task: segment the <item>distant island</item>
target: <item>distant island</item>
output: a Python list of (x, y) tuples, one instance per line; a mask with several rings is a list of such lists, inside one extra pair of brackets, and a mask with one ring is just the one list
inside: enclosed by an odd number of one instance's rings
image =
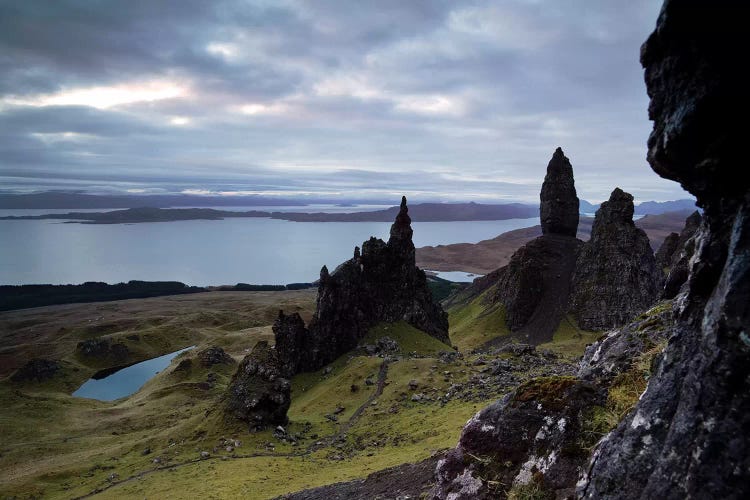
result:
[[(297, 222), (391, 222), (398, 213), (399, 208), (394, 206), (386, 209), (370, 211), (345, 213), (303, 212), (286, 212), (255, 210), (243, 211), (233, 211), (210, 208), (169, 208), (149, 207), (131, 208), (102, 212), (75, 212), (20, 216), (0, 216), (0, 220), (40, 220), (53, 219), (84, 224), (115, 224), (182, 221), (193, 220), (221, 220), (229, 218), (267, 218)], [(538, 205), (517, 203), (501, 204), (481, 204), (470, 202), (468, 203), (424, 203), (412, 205), (410, 209), (414, 222), (488, 221), (538, 217)], [(693, 200), (679, 200), (667, 202), (645, 202), (636, 207), (635, 213), (640, 215), (653, 214), (684, 210), (694, 210), (695, 206)], [(582, 200), (580, 210), (584, 213), (595, 211), (598, 207)]]
[[(364, 212), (340, 213), (271, 212), (258, 210), (242, 211), (232, 211), (204, 208), (178, 208), (174, 209), (147, 207), (101, 212), (72, 212), (61, 214), (48, 214), (28, 216), (12, 216), (0, 217), (0, 220), (27, 220), (54, 219), (70, 221), (85, 224), (113, 224), (180, 221), (191, 220), (220, 220), (228, 218), (267, 218), (299, 222), (391, 222), (398, 213), (399, 208), (394, 206), (388, 209)], [(504, 220), (518, 218), (531, 218), (538, 216), (538, 206), (515, 203), (511, 204), (489, 205), (470, 203), (449, 204), (425, 203), (412, 206), (413, 220), (421, 222), (471, 221), (484, 220)]]

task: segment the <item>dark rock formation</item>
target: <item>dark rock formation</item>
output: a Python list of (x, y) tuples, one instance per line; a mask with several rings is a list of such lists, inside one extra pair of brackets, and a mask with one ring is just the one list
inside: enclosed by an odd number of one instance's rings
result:
[(288, 379), (282, 377), (282, 372), (277, 353), (264, 340), (257, 343), (250, 354), (246, 356), (240, 364), (230, 383), (226, 397), (226, 411), (233, 417), (246, 422), (252, 430), (260, 430), (269, 425), (285, 425), (288, 419), (286, 414), (291, 402), (290, 393), (291, 385)]
[(59, 361), (55, 360), (39, 358), (35, 358), (30, 360), (17, 370), (11, 377), (12, 382), (22, 382), (35, 381), (40, 382), (51, 379), (61, 368)]
[(571, 279), (579, 251), (583, 243), (575, 238), (557, 234), (547, 234), (532, 240), (514, 253), (508, 265), (500, 272), (495, 300), (502, 302), (505, 307), (507, 324), (511, 331), (517, 332), (522, 330), (528, 333), (526, 340), (535, 344), (551, 340), (553, 333), (567, 310)]
[(656, 264), (658, 268), (668, 273), (669, 268), (671, 267), (672, 259), (676, 250), (677, 250), (680, 234), (672, 231), (664, 240), (655, 255)]
[(702, 219), (700, 212), (696, 211), (686, 219), (685, 226), (679, 235), (673, 255), (669, 265), (669, 272), (665, 282), (662, 297), (666, 299), (674, 298), (679, 292), (683, 284), (687, 281), (689, 260), (693, 255), (695, 248), (695, 241), (694, 237), (701, 223)]
[(125, 344), (118, 342), (113, 342), (110, 338), (100, 338), (102, 337), (78, 342), (76, 349), (79, 355), (88, 358), (92, 358), (103, 361), (109, 361), (122, 362), (126, 360), (129, 354), (129, 349)]
[(668, 0), (664, 4), (655, 30), (643, 47), (641, 59), (646, 71), (646, 84), (651, 99), (649, 113), (655, 125), (649, 140), (649, 160), (656, 173), (677, 181), (697, 197), (698, 205), (704, 208), (704, 220), (697, 234), (684, 296), (679, 299), (677, 326), (645, 391), (632, 412), (598, 445), (577, 494), (584, 498), (660, 498), (664, 499), (705, 498), (741, 499), (750, 497), (750, 336), (750, 177), (739, 174), (738, 168), (745, 163), (745, 129), (737, 124), (737, 116), (746, 116), (750, 106), (741, 63), (746, 43), (750, 10), (746, 3), (729, 1), (701, 2)]
[(590, 240), (584, 246), (577, 261), (573, 282), (573, 291), (571, 308), (581, 328), (595, 331), (622, 325), (647, 308), (657, 299), (663, 278), (663, 272), (658, 268), (646, 233), (635, 226), (632, 219), (634, 208), (632, 196), (616, 187), (608, 201), (603, 203), (596, 213)]
[(536, 344), (551, 340), (554, 332), (567, 311), (571, 277), (582, 242), (575, 237), (579, 220), (578, 209), (579, 202), (575, 191), (572, 167), (560, 148), (556, 149), (549, 164), (541, 192), (540, 216), (542, 220), (543, 235), (529, 242), (514, 253), (507, 265), (476, 281), (471, 289), (481, 291), (496, 284), (496, 291), (490, 300), (502, 303), (505, 309), (507, 326), (528, 342)]
[(225, 364), (229, 365), (234, 364), (235, 360), (220, 347), (213, 346), (208, 348), (207, 348), (198, 353), (197, 357), (203, 367), (208, 368), (217, 364)]
[(558, 234), (575, 237), (579, 221), (579, 200), (575, 190), (572, 166), (569, 160), (559, 146), (554, 153), (548, 165), (540, 196), (540, 217), (543, 234)]
[(276, 346), (284, 375), (289, 376), (297, 373), (316, 370), (355, 347), (371, 327), (381, 322), (394, 322), (402, 320), (444, 342), (449, 344), (447, 314), (433, 301), (424, 272), (415, 266), (415, 250), (412, 240), (413, 232), (405, 196), (402, 200), (400, 211), (391, 229), (388, 243), (373, 237), (363, 243), (361, 252), (355, 247), (354, 257), (338, 266), (332, 274), (324, 265), (321, 271), (316, 311), (307, 329), (298, 314), (286, 315), (281, 312), (274, 326)]

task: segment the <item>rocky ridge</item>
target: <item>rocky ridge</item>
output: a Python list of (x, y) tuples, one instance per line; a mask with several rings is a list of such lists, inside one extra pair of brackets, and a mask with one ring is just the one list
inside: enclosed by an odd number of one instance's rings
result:
[(390, 230), (390, 237), (387, 243), (374, 237), (363, 243), (361, 251), (355, 246), (353, 258), (339, 265), (330, 275), (325, 265), (321, 271), (316, 311), (307, 328), (298, 314), (286, 315), (282, 312), (274, 325), (277, 352), (286, 376), (319, 369), (355, 347), (371, 327), (382, 322), (394, 322), (402, 320), (445, 343), (449, 343), (447, 314), (433, 300), (427, 284), (425, 273), (415, 266), (415, 248), (412, 241), (413, 232), (405, 198), (403, 196), (399, 213)]
[(308, 326), (297, 313), (287, 315), (281, 310), (273, 326), (275, 345), (273, 350), (260, 343), (242, 362), (228, 390), (227, 409), (230, 414), (257, 427), (284, 421), (289, 404), (289, 379), (298, 373), (315, 371), (355, 348), (373, 326), (383, 322), (392, 323), (402, 320), (449, 345), (447, 315), (433, 299), (424, 272), (415, 266), (415, 248), (412, 241), (413, 232), (405, 196), (403, 196), (399, 212), (390, 230), (390, 237), (387, 243), (374, 237), (363, 243), (361, 251), (355, 246), (353, 258), (338, 266), (332, 274), (324, 265), (321, 270), (316, 310)]

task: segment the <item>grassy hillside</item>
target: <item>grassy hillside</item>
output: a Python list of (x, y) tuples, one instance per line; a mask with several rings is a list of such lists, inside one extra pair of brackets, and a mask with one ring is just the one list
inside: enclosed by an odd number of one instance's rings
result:
[[(399, 349), (389, 355), (365, 355), (363, 349), (349, 353), (317, 372), (299, 375), (292, 380), (292, 403), (285, 435), (275, 434), (273, 429), (252, 433), (241, 423), (224, 418), (221, 398), (237, 365), (203, 368), (196, 355), (205, 346), (220, 345), (238, 362), (259, 339), (272, 340), (271, 324), (280, 308), (310, 317), (314, 307), (315, 291), (244, 293), (220, 292), (106, 303), (58, 306), (0, 314), (1, 355), (15, 367), (4, 369), (0, 383), (0, 425), (3, 437), (0, 447), (0, 496), (74, 498), (96, 492), (98, 498), (271, 497), (297, 490), (360, 477), (380, 469), (425, 458), (455, 445), (464, 424), (474, 413), (514, 387), (516, 383), (550, 371), (544, 362), (532, 365), (507, 353), (496, 356), (467, 354), (469, 350), (498, 335), (506, 335), (502, 309), (488, 309), (478, 300), (450, 312), (452, 342), (460, 347), (464, 354), (441, 359), (438, 353), (452, 349), (404, 322), (377, 325), (362, 343), (374, 343), (384, 335), (396, 341)], [(70, 393), (101, 367), (75, 356), (76, 342), (102, 336), (126, 342), (135, 361), (195, 344), (197, 349), (183, 353), (134, 395), (110, 403), (71, 397)], [(61, 359), (62, 371), (49, 382), (11, 382), (9, 375), (32, 355)], [(505, 373), (495, 376), (492, 365), (498, 357), (511, 364)], [(564, 334), (558, 339), (567, 351), (575, 349)], [(190, 370), (175, 370), (184, 359), (192, 359)]]

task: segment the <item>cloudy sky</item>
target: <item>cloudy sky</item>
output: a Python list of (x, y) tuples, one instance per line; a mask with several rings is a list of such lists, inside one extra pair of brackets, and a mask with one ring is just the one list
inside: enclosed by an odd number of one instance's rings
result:
[(658, 178), (645, 162), (648, 102), (638, 59), (640, 45), (654, 27), (660, 0), (497, 0), (493, 1), (353, 0), (180, 0), (176, 1), (0, 0), (0, 190), (82, 189), (91, 192), (226, 192), (390, 199), (403, 193), (422, 200), (535, 201), (551, 153), (560, 145), (574, 166), (579, 196), (592, 201), (604, 200), (615, 185), (643, 200), (667, 200), (687, 197), (678, 185)]

